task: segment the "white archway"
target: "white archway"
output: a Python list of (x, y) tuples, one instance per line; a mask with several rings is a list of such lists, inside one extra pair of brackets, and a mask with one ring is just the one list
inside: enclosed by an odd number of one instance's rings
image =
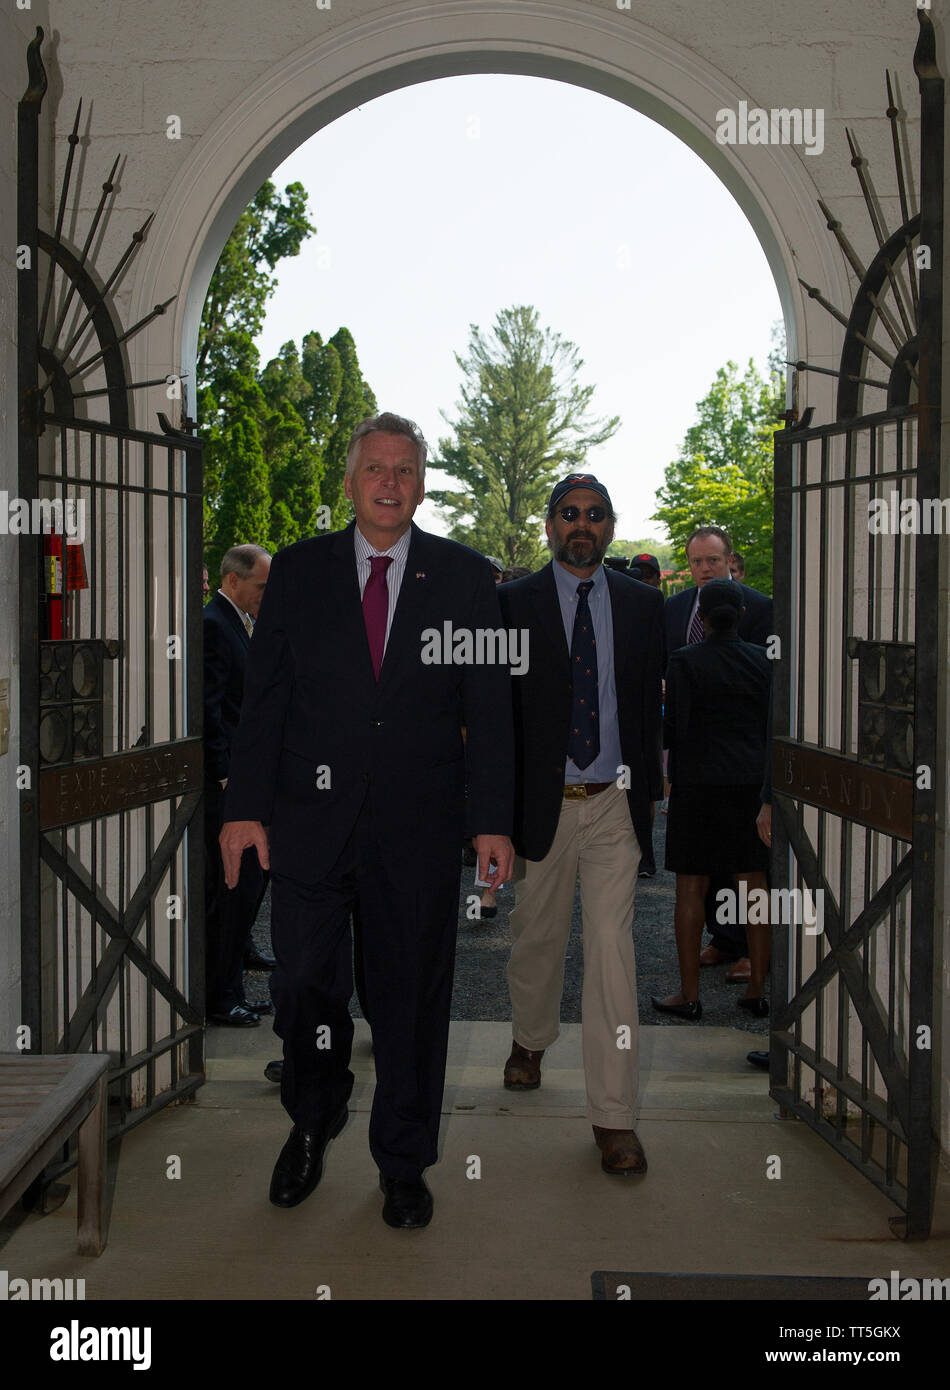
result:
[[(274, 69), (227, 110), (203, 136), (161, 206), (136, 268), (129, 319), (136, 323), (155, 304), (177, 293), (177, 301), (131, 347), (133, 379), (192, 368), (202, 305), (217, 258), (240, 213), (273, 169), (312, 134), (364, 101), (423, 80), (483, 72), (539, 76), (592, 89), (642, 112), (682, 139), (713, 169), (746, 213), (767, 257), (783, 305), (791, 357), (803, 356), (820, 365), (835, 365), (835, 338), (825, 314), (814, 313), (798, 287), (798, 275), (821, 286), (833, 301), (850, 302), (846, 271), (816, 206), (817, 192), (801, 155), (785, 146), (721, 146), (715, 141), (716, 112), (750, 96), (690, 51), (640, 25), (628, 15), (563, 9), (551, 3), (506, 4), (497, 0), (465, 0), (345, 24)], [(149, 419), (166, 403), (160, 390), (149, 403)], [(811, 380), (810, 400), (824, 394)]]

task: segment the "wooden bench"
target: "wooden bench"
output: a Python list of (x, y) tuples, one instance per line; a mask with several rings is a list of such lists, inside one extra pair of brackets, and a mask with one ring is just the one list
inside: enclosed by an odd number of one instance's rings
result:
[(71, 1136), (78, 1132), (78, 1252), (83, 1255), (100, 1255), (104, 1245), (103, 1217), (105, 1160), (106, 1076), (110, 1062), (109, 1054), (55, 1055), (32, 1056), (18, 1053), (0, 1053), (0, 1219), (8, 1212)]

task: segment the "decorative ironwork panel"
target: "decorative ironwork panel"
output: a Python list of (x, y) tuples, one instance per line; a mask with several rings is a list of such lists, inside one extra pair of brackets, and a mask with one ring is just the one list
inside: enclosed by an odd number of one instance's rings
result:
[[(32, 774), (22, 799), (21, 852), (23, 1015), (40, 1050), (109, 1052), (112, 1132), (122, 1131), (170, 1101), (189, 1094), (203, 1081), (203, 922), (201, 587), (202, 479), (201, 444), (163, 421), (164, 435), (131, 430), (130, 392), (138, 385), (127, 381), (123, 344), (154, 315), (123, 332), (110, 297), (147, 230), (148, 218), (108, 276), (98, 276), (90, 256), (113, 204), (115, 160), (82, 243), (72, 245), (64, 232), (80, 115), (74, 120), (54, 233), (37, 225), (38, 116), (46, 86), (39, 28), (28, 52), (30, 85), (20, 105), (18, 133), (18, 241), (35, 251), (19, 285), (20, 492), (41, 521), (20, 538), (21, 755)], [(108, 410), (109, 422), (85, 418), (96, 408)]]
[[(838, 422), (819, 429), (793, 423), (775, 436), (775, 600), (783, 651), (773, 695), (773, 874), (821, 899), (821, 927), (775, 925), (771, 1091), (787, 1112), (802, 1118), (894, 1201), (904, 1214), (892, 1223), (901, 1235), (917, 1239), (929, 1233), (934, 1153), (931, 1084), (935, 807), (946, 776), (936, 757), (936, 665), (942, 642), (936, 626), (937, 550), (932, 518), (942, 516), (939, 489), (940, 351), (942, 324), (943, 93), (930, 18), (918, 11), (921, 32), (915, 60), (921, 91), (921, 209), (912, 217), (898, 138), (893, 144), (904, 225), (893, 235), (881, 224), (866, 164), (850, 134), (853, 159), (880, 249), (870, 267), (860, 265), (838, 222), (821, 206), (860, 283), (850, 316), (833, 309), (813, 287), (805, 287), (847, 327), (838, 378)], [(878, 391), (882, 409), (860, 415), (872, 391)], [(899, 114), (888, 78), (891, 128)], [(884, 381), (869, 375), (881, 362), (888, 370)]]

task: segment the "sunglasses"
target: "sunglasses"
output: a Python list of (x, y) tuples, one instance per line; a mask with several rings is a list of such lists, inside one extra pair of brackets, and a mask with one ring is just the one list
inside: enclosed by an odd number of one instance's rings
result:
[[(590, 523), (599, 524), (608, 516), (605, 508), (601, 506), (591, 506), (584, 510), (583, 514)], [(581, 509), (574, 505), (571, 505), (558, 509), (557, 513), (565, 522), (574, 523), (582, 514)]]

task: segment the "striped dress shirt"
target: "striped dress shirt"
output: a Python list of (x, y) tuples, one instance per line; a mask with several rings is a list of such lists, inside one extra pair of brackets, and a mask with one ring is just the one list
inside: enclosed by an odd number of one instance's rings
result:
[(354, 529), (354, 538), (358, 580), (361, 600), (371, 572), (371, 557), (383, 555), (391, 557), (392, 561), (387, 570), (386, 577), (389, 600), (384, 647), (388, 642), (395, 610), (407, 560), (411, 537), (410, 527), (391, 549), (380, 552), (373, 548), (356, 525)]

